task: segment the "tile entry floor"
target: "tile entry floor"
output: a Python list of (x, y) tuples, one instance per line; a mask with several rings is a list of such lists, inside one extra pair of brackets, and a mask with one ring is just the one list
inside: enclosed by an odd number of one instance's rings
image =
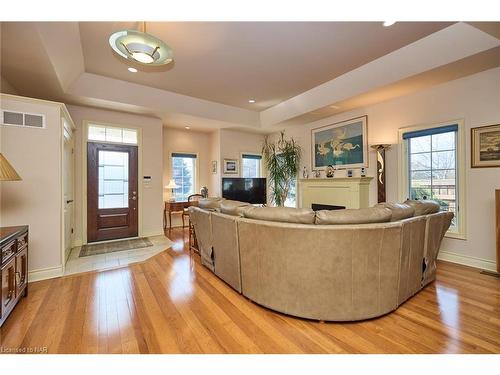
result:
[(167, 249), (173, 245), (173, 242), (164, 235), (148, 237), (153, 244), (153, 246), (143, 248), (120, 251), (110, 253), (83, 257), (79, 257), (81, 247), (79, 246), (72, 249), (67, 262), (64, 275), (69, 275), (78, 273), (108, 269), (127, 265), (138, 262), (141, 262)]

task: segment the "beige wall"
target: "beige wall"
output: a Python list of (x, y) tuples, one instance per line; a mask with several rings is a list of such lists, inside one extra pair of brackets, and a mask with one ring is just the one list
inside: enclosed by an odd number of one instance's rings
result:
[[(162, 234), (162, 207), (163, 203), (162, 190), (163, 164), (162, 123), (160, 119), (144, 116), (93, 108), (69, 105), (68, 109), (76, 126), (75, 139), (75, 244), (81, 243), (83, 236), (83, 169), (83, 146), (82, 139), (83, 135), (84, 121), (112, 124), (140, 128), (142, 135), (142, 152), (140, 157), (142, 168), (139, 177), (139, 183), (142, 187), (141, 204), (140, 221), (141, 225), (139, 234), (143, 236)], [(152, 176), (151, 183), (143, 183), (142, 176)]]
[[(188, 152), (198, 154), (198, 174), (196, 191), (199, 191), (202, 186), (208, 186), (210, 196), (221, 196), (220, 190), (222, 171), (222, 164), (224, 158), (240, 160), (242, 152), (260, 153), (264, 136), (263, 135), (239, 131), (223, 129), (218, 129), (210, 133), (183, 130), (168, 128), (164, 128), (164, 175), (163, 177), (164, 185), (168, 184), (171, 174), (171, 163), (170, 156), (172, 152)], [(218, 162), (216, 174), (212, 174), (211, 167), (214, 160)], [(166, 191), (163, 196), (166, 198), (170, 195)]]
[[(311, 161), (310, 132), (312, 128), (326, 125), (363, 115), (368, 115), (368, 144), (389, 143), (394, 145), (387, 153), (387, 201), (398, 201), (398, 171), (399, 165), (397, 148), (399, 128), (422, 124), (430, 124), (463, 118), (466, 129), (466, 192), (467, 240), (461, 240), (446, 238), (441, 249), (444, 257), (448, 251), (448, 259), (491, 268), (495, 259), (495, 235), (494, 190), (500, 188), (500, 168), (470, 169), (470, 128), (485, 125), (500, 123), (500, 67), (430, 88), (416, 93), (357, 110), (348, 112), (312, 123), (295, 126), (286, 129), (286, 135), (294, 137), (304, 149), (302, 165), (311, 171)], [(368, 176), (376, 176), (376, 164), (375, 153), (370, 149), (369, 169)], [(370, 203), (375, 204), (377, 199), (376, 192), (376, 184), (373, 180), (370, 189)]]
[(2, 93), (16, 95), (18, 94), (17, 90), (6, 80), (0, 75), (0, 92)]
[[(167, 185), (172, 177), (171, 166), (171, 154), (174, 152), (184, 152), (197, 154), (197, 175), (195, 181), (196, 184), (195, 189), (196, 194), (200, 192), (201, 187), (206, 186), (210, 189), (210, 172), (209, 168), (210, 160), (210, 133), (191, 131), (193, 130), (182, 130), (170, 128), (164, 128), (163, 135), (163, 148), (164, 146), (163, 157), (164, 168), (163, 177), (163, 186)], [(170, 192), (164, 191), (164, 197), (167, 198), (170, 196)]]
[(21, 177), (23, 181), (1, 182), (0, 211), (0, 226), (29, 225), (29, 261), (28, 268), (31, 275), (35, 272), (53, 271), (56, 275), (61, 272), (62, 262), (61, 251), (62, 247), (61, 228), (62, 224), (61, 147), (62, 138), (60, 105), (26, 98), (5, 96), (0, 99), (0, 108), (8, 110), (41, 114), (45, 115), (46, 123), (46, 128), (38, 129), (8, 126), (0, 125), (0, 150), (16, 170)]
[[(222, 172), (222, 165), (223, 159), (238, 159), (240, 166), (240, 174), (237, 176), (241, 176), (241, 153), (255, 153), (260, 154), (262, 149), (264, 138), (262, 134), (251, 133), (233, 130), (222, 129), (220, 132), (220, 147), (221, 169)], [(233, 177), (236, 175), (226, 175), (222, 174), (222, 177)]]
[[(221, 145), (220, 140), (221, 135), (220, 133), (220, 129), (217, 129), (210, 134), (210, 181), (211, 179), (209, 194), (211, 196), (221, 196), (221, 170), (222, 172), (220, 145)], [(212, 173), (212, 161), (216, 161), (216, 173)]]

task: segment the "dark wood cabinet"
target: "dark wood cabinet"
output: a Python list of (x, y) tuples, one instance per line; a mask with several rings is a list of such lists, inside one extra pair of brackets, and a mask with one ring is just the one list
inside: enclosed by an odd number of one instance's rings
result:
[(1, 299), (0, 312), (0, 326), (3, 324), (18, 302), (20, 298), (27, 295), (28, 289), (28, 226), (18, 226), (16, 227), (4, 227), (0, 228), (0, 272), (1, 284), (0, 295)]

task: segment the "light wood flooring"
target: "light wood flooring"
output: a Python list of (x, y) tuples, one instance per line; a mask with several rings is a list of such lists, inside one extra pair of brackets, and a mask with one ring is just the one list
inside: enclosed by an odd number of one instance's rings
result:
[(188, 251), (186, 231), (175, 229), (165, 234), (175, 243), (172, 247), (143, 262), (111, 270), (73, 275), (30, 284), (29, 296), (22, 300), (0, 330), (0, 346), (3, 352), (17, 348), (28, 350), (46, 350), (50, 353), (500, 353), (500, 279), (480, 274), (479, 270), (443, 262), (439, 262), (437, 281), (405, 303), (394, 312), (382, 317), (357, 323), (323, 323), (289, 317), (263, 308), (241, 296), (200, 264), (199, 256)]

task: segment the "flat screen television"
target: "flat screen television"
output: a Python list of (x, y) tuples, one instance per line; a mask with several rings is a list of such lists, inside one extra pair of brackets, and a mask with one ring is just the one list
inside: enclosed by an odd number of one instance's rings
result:
[(251, 203), (252, 204), (263, 204), (267, 203), (266, 196), (266, 178), (222, 178), (222, 197), (228, 199)]

